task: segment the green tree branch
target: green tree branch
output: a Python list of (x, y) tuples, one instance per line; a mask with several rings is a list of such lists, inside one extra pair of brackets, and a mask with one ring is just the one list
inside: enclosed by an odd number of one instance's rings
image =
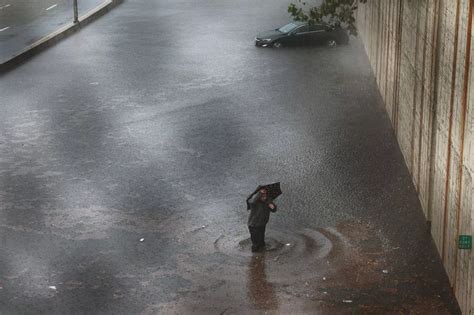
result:
[(354, 13), (357, 8), (357, 3), (364, 3), (368, 0), (323, 0), (322, 4), (318, 6), (308, 6), (306, 2), (300, 0), (296, 3), (290, 3), (288, 7), (288, 12), (295, 21), (306, 21), (310, 24), (318, 23), (322, 22), (334, 27), (341, 27), (347, 30), (352, 35), (357, 36), (357, 30), (355, 24), (355, 20)]

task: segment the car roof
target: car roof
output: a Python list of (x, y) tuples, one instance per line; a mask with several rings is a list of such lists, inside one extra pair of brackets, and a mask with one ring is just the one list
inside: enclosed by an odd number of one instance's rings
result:
[[(299, 26), (306, 25), (310, 24), (306, 21), (292, 21), (289, 23), (292, 23)], [(313, 25), (327, 25), (327, 24), (321, 21), (322, 22), (318, 22)]]
[(302, 21), (290, 21), (289, 23), (299, 26), (306, 25), (308, 24), (308, 22)]

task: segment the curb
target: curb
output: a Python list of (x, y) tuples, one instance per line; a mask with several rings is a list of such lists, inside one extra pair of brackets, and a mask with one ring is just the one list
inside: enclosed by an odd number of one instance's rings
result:
[(79, 23), (74, 23), (72, 22), (49, 34), (23, 49), (6, 61), (0, 64), (0, 74), (7, 72), (18, 66), (30, 58), (39, 53), (54, 45), (63, 39), (80, 30), (84, 26), (94, 21), (116, 6), (122, 3), (125, 0), (109, 0), (79, 17)]

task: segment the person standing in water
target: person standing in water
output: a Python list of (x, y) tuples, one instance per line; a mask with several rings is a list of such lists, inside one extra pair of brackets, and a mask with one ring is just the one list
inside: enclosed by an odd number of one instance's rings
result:
[(252, 252), (259, 252), (265, 250), (265, 234), (266, 224), (269, 222), (270, 212), (276, 212), (277, 208), (276, 204), (271, 200), (268, 196), (267, 190), (264, 188), (260, 188), (250, 195), (247, 199), (247, 207), (250, 211), (248, 219), (248, 225), (252, 243)]

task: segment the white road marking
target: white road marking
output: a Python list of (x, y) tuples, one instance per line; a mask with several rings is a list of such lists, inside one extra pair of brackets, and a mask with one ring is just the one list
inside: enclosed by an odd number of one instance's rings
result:
[(1, 5), (0, 10), (6, 8), (10, 7), (12, 5), (8, 4), (3, 6), (2, 7)]
[(58, 5), (56, 4), (55, 4), (47, 8), (46, 9), (46, 10), (50, 10), (56, 7)]
[(0, 29), (0, 32), (4, 31), (10, 28), (10, 27), (7, 26), (7, 27)]

